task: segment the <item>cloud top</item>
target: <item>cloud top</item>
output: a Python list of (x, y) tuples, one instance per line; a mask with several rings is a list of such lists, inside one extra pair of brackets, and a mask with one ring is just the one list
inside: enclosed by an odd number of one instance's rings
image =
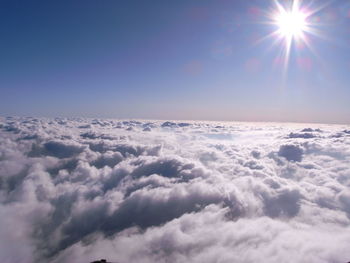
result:
[(89, 262), (104, 257), (113, 262), (330, 262), (346, 262), (350, 260), (349, 246), (350, 242), (350, 139), (348, 126), (334, 125), (323, 125), (192, 122), (92, 119), (70, 119), (0, 118), (0, 261), (5, 263), (58, 262)]

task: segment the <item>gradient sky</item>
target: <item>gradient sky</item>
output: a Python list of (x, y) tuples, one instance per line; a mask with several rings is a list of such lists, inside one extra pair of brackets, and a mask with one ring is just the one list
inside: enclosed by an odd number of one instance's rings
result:
[(313, 51), (305, 45), (293, 45), (288, 68), (285, 73), (279, 60), (282, 46), (273, 44), (274, 38), (259, 40), (276, 30), (276, 26), (267, 24), (267, 15), (274, 9), (273, 1), (263, 0), (182, 0), (170, 1), (75, 0), (37, 1), (0, 0), (0, 115), (96, 117), (174, 119), (319, 122), (328, 123), (350, 123), (350, 1), (304, 1), (304, 5), (311, 9), (325, 6), (312, 17), (322, 35), (318, 37), (310, 35), (309, 41)]

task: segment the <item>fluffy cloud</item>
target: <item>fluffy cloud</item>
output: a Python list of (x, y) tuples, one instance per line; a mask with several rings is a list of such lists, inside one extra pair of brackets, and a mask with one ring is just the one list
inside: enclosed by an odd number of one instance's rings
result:
[(113, 262), (303, 262), (346, 262), (350, 260), (349, 246), (350, 242), (350, 143), (349, 126), (335, 125), (265, 124), (198, 122), (159, 122), (80, 119), (44, 119), (7, 117), (0, 120), (0, 262), (9, 263), (54, 262), (88, 262), (104, 257)]

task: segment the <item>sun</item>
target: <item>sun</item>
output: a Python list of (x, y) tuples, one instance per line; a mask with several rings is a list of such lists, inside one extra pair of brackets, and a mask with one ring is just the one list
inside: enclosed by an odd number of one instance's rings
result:
[(277, 14), (275, 18), (275, 22), (278, 27), (278, 34), (290, 40), (294, 38), (294, 39), (301, 38), (303, 34), (307, 29), (306, 16), (306, 14), (305, 14), (299, 10), (294, 10), (290, 11), (282, 10)]
[(276, 61), (279, 61), (278, 64), (283, 63), (283, 70), (286, 74), (291, 55), (298, 55), (298, 49), (307, 48), (314, 53), (311, 41), (314, 36), (320, 36), (320, 31), (317, 29), (318, 25), (313, 15), (323, 8), (315, 5), (313, 9), (311, 5), (307, 5), (301, 0), (273, 0), (274, 6), (266, 12), (267, 19), (266, 23), (272, 26), (275, 29), (271, 33), (263, 38), (263, 40), (272, 38), (274, 41), (272, 47), (278, 47), (279, 51), (276, 56)]
[(276, 56), (274, 59), (274, 64), (279, 65), (283, 72), (284, 77), (287, 73), (291, 56), (298, 57), (301, 53), (305, 53), (306, 50), (311, 52), (313, 56), (319, 58), (317, 51), (314, 47), (315, 38), (326, 39), (318, 13), (325, 8), (327, 4), (320, 5), (318, 1), (300, 0), (271, 0), (272, 4), (271, 8), (267, 8), (264, 13), (264, 20), (260, 23), (268, 25), (271, 29), (270, 33), (257, 40), (257, 44), (268, 40), (272, 40), (272, 44), (268, 47), (276, 49)]

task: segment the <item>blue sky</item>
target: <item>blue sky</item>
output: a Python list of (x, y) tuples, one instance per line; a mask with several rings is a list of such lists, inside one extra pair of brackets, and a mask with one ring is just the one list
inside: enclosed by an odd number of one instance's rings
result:
[(283, 44), (273, 45), (275, 39), (258, 40), (277, 30), (276, 25), (266, 24), (267, 16), (275, 7), (273, 1), (261, 0), (203, 0), (153, 1), (86, 0), (34, 1), (0, 0), (0, 53), (0, 115), (96, 117), (170, 119), (189, 119), (255, 121), (281, 121), (343, 123), (350, 123), (350, 73), (350, 1), (303, 1), (303, 5), (310, 9), (325, 6), (311, 17), (321, 36), (307, 36), (313, 51), (305, 46), (293, 45), (287, 70), (278, 62)]

